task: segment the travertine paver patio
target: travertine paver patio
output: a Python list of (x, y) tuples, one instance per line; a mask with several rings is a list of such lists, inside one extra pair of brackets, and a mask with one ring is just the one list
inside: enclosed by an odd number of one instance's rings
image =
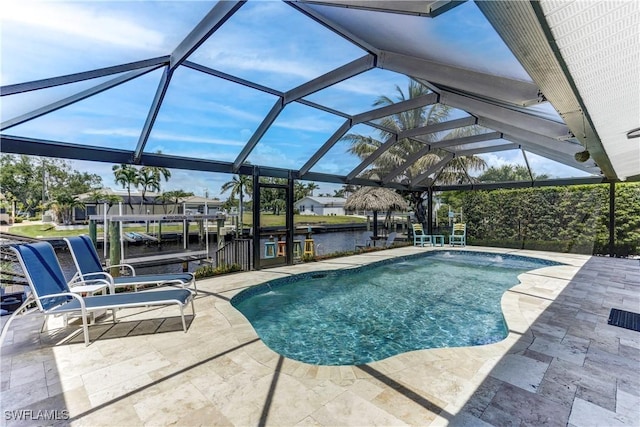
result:
[[(199, 281), (195, 316), (186, 335), (182, 332), (178, 317), (162, 322), (162, 315), (174, 316), (171, 310), (148, 310), (120, 317), (121, 323), (91, 327), (93, 343), (85, 348), (81, 335), (71, 335), (69, 329), (39, 334), (42, 318), (33, 314), (14, 321), (1, 352), (2, 423), (8, 425), (214, 425), (327, 425), (476, 425), (640, 426), (640, 333), (606, 325), (611, 307), (640, 312), (640, 261), (561, 254), (481, 248), (466, 249), (529, 255), (565, 262), (569, 265), (543, 268), (520, 276), (522, 283), (504, 294), (502, 303), (510, 334), (500, 343), (480, 347), (420, 350), (361, 366), (314, 366), (286, 359), (264, 346), (246, 319), (229, 304), (230, 297), (248, 286), (277, 277), (312, 270), (348, 268), (384, 258), (437, 249), (407, 247), (320, 262), (233, 275)], [(65, 419), (68, 410), (69, 420), (19, 422), (14, 418), (58, 415)]]

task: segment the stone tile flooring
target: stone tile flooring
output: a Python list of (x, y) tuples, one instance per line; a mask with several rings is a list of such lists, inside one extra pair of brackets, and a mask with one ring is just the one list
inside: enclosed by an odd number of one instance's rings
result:
[(352, 267), (377, 260), (427, 250), (448, 250), (448, 248), (405, 248), (198, 281), (195, 318), (190, 318), (189, 332), (184, 334), (174, 308), (121, 311), (118, 325), (107, 323), (90, 327), (93, 343), (86, 348), (77, 328), (55, 329), (56, 318), (49, 322), (49, 332), (39, 334), (43, 319), (38, 313), (20, 317), (11, 325), (0, 356), (2, 425), (30, 425), (127, 426), (132, 425), (291, 426), (295, 425), (356, 426), (382, 425), (527, 426), (640, 426), (640, 333), (607, 325), (610, 308), (640, 312), (640, 261), (490, 248), (466, 248), (501, 253), (514, 253), (561, 261), (568, 265), (538, 269), (520, 276), (521, 283), (504, 294), (502, 304), (510, 335), (502, 342), (481, 347), (419, 350), (361, 366), (313, 366), (281, 357), (262, 344), (248, 321), (228, 303), (231, 297), (246, 287), (277, 277), (301, 272)]

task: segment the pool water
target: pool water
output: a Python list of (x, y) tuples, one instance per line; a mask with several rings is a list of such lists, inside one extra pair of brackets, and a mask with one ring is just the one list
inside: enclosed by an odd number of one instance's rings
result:
[(518, 283), (517, 276), (523, 272), (557, 263), (524, 257), (460, 251), (437, 251), (372, 264), (355, 269), (303, 274), (258, 285), (241, 292), (232, 299), (232, 304), (247, 318), (266, 345), (283, 356), (311, 364), (330, 365), (359, 365), (417, 349), (482, 345), (497, 342), (507, 337), (507, 329), (501, 311), (500, 301), (503, 293)]

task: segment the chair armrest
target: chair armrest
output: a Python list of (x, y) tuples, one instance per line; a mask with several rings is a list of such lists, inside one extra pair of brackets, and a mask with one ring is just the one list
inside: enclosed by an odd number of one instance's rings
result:
[(99, 279), (86, 279), (86, 277), (90, 275), (85, 275), (83, 278), (82, 276), (77, 280), (69, 282), (69, 287), (71, 289), (77, 286), (88, 286), (92, 285), (103, 284), (107, 286), (109, 290), (109, 294), (115, 294), (115, 286), (113, 280)]
[(79, 276), (79, 280), (84, 281), (100, 280), (100, 279), (109, 281), (113, 282), (113, 278), (109, 273), (105, 272), (93, 272), (95, 273), (80, 274)]
[(125, 267), (129, 269), (131, 273), (131, 276), (135, 276), (136, 275), (134, 267), (132, 265), (124, 263), (120, 264), (116, 264), (110, 265), (107, 267), (105, 268), (111, 268), (116, 267), (120, 268), (121, 267)]
[[(65, 296), (70, 296), (76, 299), (78, 299), (81, 307), (82, 314), (86, 316), (86, 305), (83, 297), (77, 294), (70, 292), (63, 292), (65, 293), (60, 293), (50, 294), (39, 297), (34, 297), (35, 300), (40, 300), (50, 298)], [(45, 314), (46, 312), (48, 310), (45, 310)]]

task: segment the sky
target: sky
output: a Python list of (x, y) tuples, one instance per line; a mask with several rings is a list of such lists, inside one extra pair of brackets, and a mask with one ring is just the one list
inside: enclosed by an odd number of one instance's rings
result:
[[(3, 3), (0, 19), (0, 85), (6, 85), (90, 70), (169, 54), (216, 3), (208, 1), (35, 1), (9, 0)], [(284, 92), (367, 54), (363, 51), (280, 1), (248, 1), (187, 60)], [(144, 151), (233, 162), (278, 98), (274, 96), (180, 66), (175, 73)], [(5, 134), (132, 150), (136, 146), (162, 72), (156, 70), (102, 93), (4, 131)], [(445, 58), (453, 64), (525, 80), (529, 78), (472, 2), (468, 2), (433, 20), (404, 16), (395, 27), (397, 41), (404, 42), (407, 33), (419, 34), (424, 43), (405, 43), (406, 52), (418, 52), (434, 60)], [(297, 103), (288, 104), (246, 160), (254, 164), (297, 169), (301, 167), (343, 123), (343, 118)], [(373, 69), (307, 97), (311, 101), (354, 115), (371, 109), (379, 95), (396, 96), (396, 86), (406, 89), (408, 77), (380, 69)], [(2, 122), (118, 76), (109, 77), (1, 98)], [(163, 190), (181, 189), (200, 195), (220, 196), (220, 186), (231, 179), (232, 175), (173, 170), (169, 183), (163, 183)], [(346, 175), (360, 160), (347, 153), (348, 144), (339, 142), (311, 170)], [(526, 158), (535, 172), (557, 177), (585, 175), (532, 154)], [(100, 174), (106, 187), (115, 188), (111, 164), (73, 161), (74, 169)], [(491, 167), (510, 163), (525, 164), (519, 150), (480, 155)], [(362, 25), (395, 25), (388, 19), (379, 22), (367, 12), (358, 11)], [(376, 136), (374, 128), (360, 124), (348, 132)], [(320, 183), (319, 193), (331, 193), (341, 186)], [(344, 9), (324, 8), (325, 13), (335, 14)], [(541, 107), (552, 115), (552, 106)], [(378, 40), (383, 46), (389, 40)]]

